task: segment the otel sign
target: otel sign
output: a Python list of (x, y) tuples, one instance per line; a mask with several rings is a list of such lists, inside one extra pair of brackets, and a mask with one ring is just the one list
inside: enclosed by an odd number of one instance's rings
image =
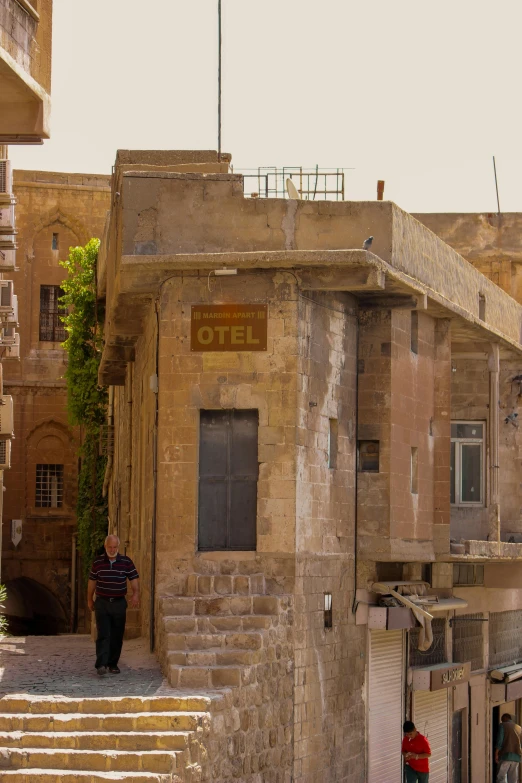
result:
[(267, 351), (267, 305), (242, 305), (228, 304), (226, 305), (192, 305), (191, 310), (191, 351), (198, 352)]

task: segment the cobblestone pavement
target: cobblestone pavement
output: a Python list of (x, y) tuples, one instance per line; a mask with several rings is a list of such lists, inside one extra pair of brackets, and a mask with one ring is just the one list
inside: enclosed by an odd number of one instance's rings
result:
[(119, 663), (121, 671), (119, 675), (108, 674), (103, 677), (98, 676), (94, 667), (95, 655), (94, 643), (89, 635), (65, 635), (54, 636), (0, 637), (0, 697), (9, 694), (50, 695), (70, 697), (141, 696), (166, 695), (173, 692), (163, 678), (159, 665), (154, 655), (149, 652), (147, 639), (134, 639), (124, 641), (122, 656)]

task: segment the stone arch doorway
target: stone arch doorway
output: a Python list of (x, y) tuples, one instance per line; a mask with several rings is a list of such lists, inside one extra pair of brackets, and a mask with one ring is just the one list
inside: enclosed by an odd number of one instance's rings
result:
[(18, 577), (6, 583), (7, 597), (4, 610), (8, 621), (8, 632), (16, 636), (39, 635), (54, 635), (68, 630), (68, 624), (66, 614), (61, 604), (51, 591), (39, 582), (27, 577)]

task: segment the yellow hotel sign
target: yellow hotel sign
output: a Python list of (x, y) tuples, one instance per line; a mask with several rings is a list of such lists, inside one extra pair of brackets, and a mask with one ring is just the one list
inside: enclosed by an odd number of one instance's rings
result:
[(199, 352), (240, 351), (267, 351), (267, 305), (194, 305), (191, 309), (191, 351)]

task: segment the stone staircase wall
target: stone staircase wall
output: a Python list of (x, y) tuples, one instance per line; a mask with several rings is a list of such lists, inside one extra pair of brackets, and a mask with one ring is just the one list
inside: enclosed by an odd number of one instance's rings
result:
[(210, 765), (210, 779), (216, 783), (239, 780), (249, 783), (281, 783), (292, 780), (293, 746), (294, 685), (293, 642), (293, 596), (286, 594), (267, 594), (267, 581), (262, 573), (203, 574), (191, 573), (177, 583), (177, 594), (163, 595), (159, 601), (158, 653), (163, 670), (173, 688), (221, 692), (224, 700), (213, 703), (209, 731), (203, 739)]

